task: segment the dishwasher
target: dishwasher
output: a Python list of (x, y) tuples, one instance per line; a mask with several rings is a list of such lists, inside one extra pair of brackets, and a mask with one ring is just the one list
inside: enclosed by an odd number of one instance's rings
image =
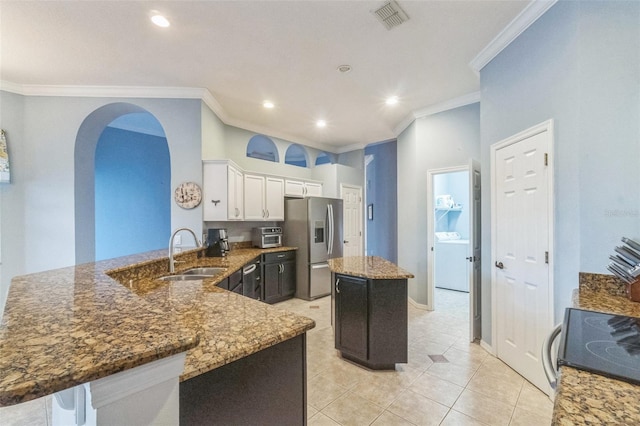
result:
[(257, 260), (253, 262), (244, 266), (242, 271), (243, 273), (243, 292), (242, 292), (244, 296), (259, 300), (262, 300), (261, 270), (260, 266), (260, 262), (261, 261)]

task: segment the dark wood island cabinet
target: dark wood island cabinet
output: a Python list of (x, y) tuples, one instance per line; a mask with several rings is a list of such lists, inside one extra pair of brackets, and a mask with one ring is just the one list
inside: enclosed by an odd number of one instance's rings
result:
[(334, 314), (335, 346), (341, 353), (344, 358), (372, 369), (394, 369), (396, 363), (408, 363), (407, 352), (408, 340), (407, 336), (408, 320), (408, 310), (407, 279), (414, 276), (402, 270), (392, 263), (378, 257), (349, 257), (329, 260), (333, 279), (332, 302)]

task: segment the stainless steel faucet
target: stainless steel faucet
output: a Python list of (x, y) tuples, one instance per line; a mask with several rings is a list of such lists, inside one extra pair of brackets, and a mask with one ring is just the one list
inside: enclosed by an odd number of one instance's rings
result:
[(193, 237), (196, 244), (196, 247), (200, 247), (200, 243), (198, 240), (194, 231), (188, 228), (179, 228), (174, 231), (171, 236), (169, 242), (169, 272), (174, 274), (175, 270), (175, 263), (181, 263), (185, 261), (178, 261), (174, 260), (174, 239), (177, 234), (181, 231), (188, 231)]

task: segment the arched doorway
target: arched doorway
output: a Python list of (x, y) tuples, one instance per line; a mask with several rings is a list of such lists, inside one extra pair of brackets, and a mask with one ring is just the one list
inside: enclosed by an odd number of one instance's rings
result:
[[(148, 111), (136, 105), (127, 103), (113, 103), (102, 107), (89, 114), (80, 127), (76, 140), (74, 165), (75, 177), (75, 191), (76, 263), (83, 263), (163, 247), (168, 240), (170, 232), (170, 164), (169, 151), (166, 139), (157, 135), (153, 137), (126, 129), (109, 126), (116, 118), (133, 114), (156, 122), (159, 129), (163, 128)], [(144, 180), (154, 175), (153, 179), (166, 186), (166, 190), (156, 188), (152, 190)], [(148, 148), (154, 145), (155, 154), (145, 156), (144, 147)], [(150, 172), (155, 168), (163, 171), (161, 177)], [(153, 231), (148, 232), (148, 225), (152, 225)], [(161, 247), (159, 240), (165, 241)]]

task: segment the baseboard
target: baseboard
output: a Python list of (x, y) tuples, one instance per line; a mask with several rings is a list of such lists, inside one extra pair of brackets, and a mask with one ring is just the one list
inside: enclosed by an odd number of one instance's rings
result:
[(417, 309), (426, 310), (432, 310), (426, 305), (417, 303), (410, 297), (408, 297), (408, 301), (410, 305)]
[(496, 356), (496, 354), (492, 346), (485, 341), (481, 339), (480, 342), (480, 346), (484, 349), (489, 353), (494, 356)]

